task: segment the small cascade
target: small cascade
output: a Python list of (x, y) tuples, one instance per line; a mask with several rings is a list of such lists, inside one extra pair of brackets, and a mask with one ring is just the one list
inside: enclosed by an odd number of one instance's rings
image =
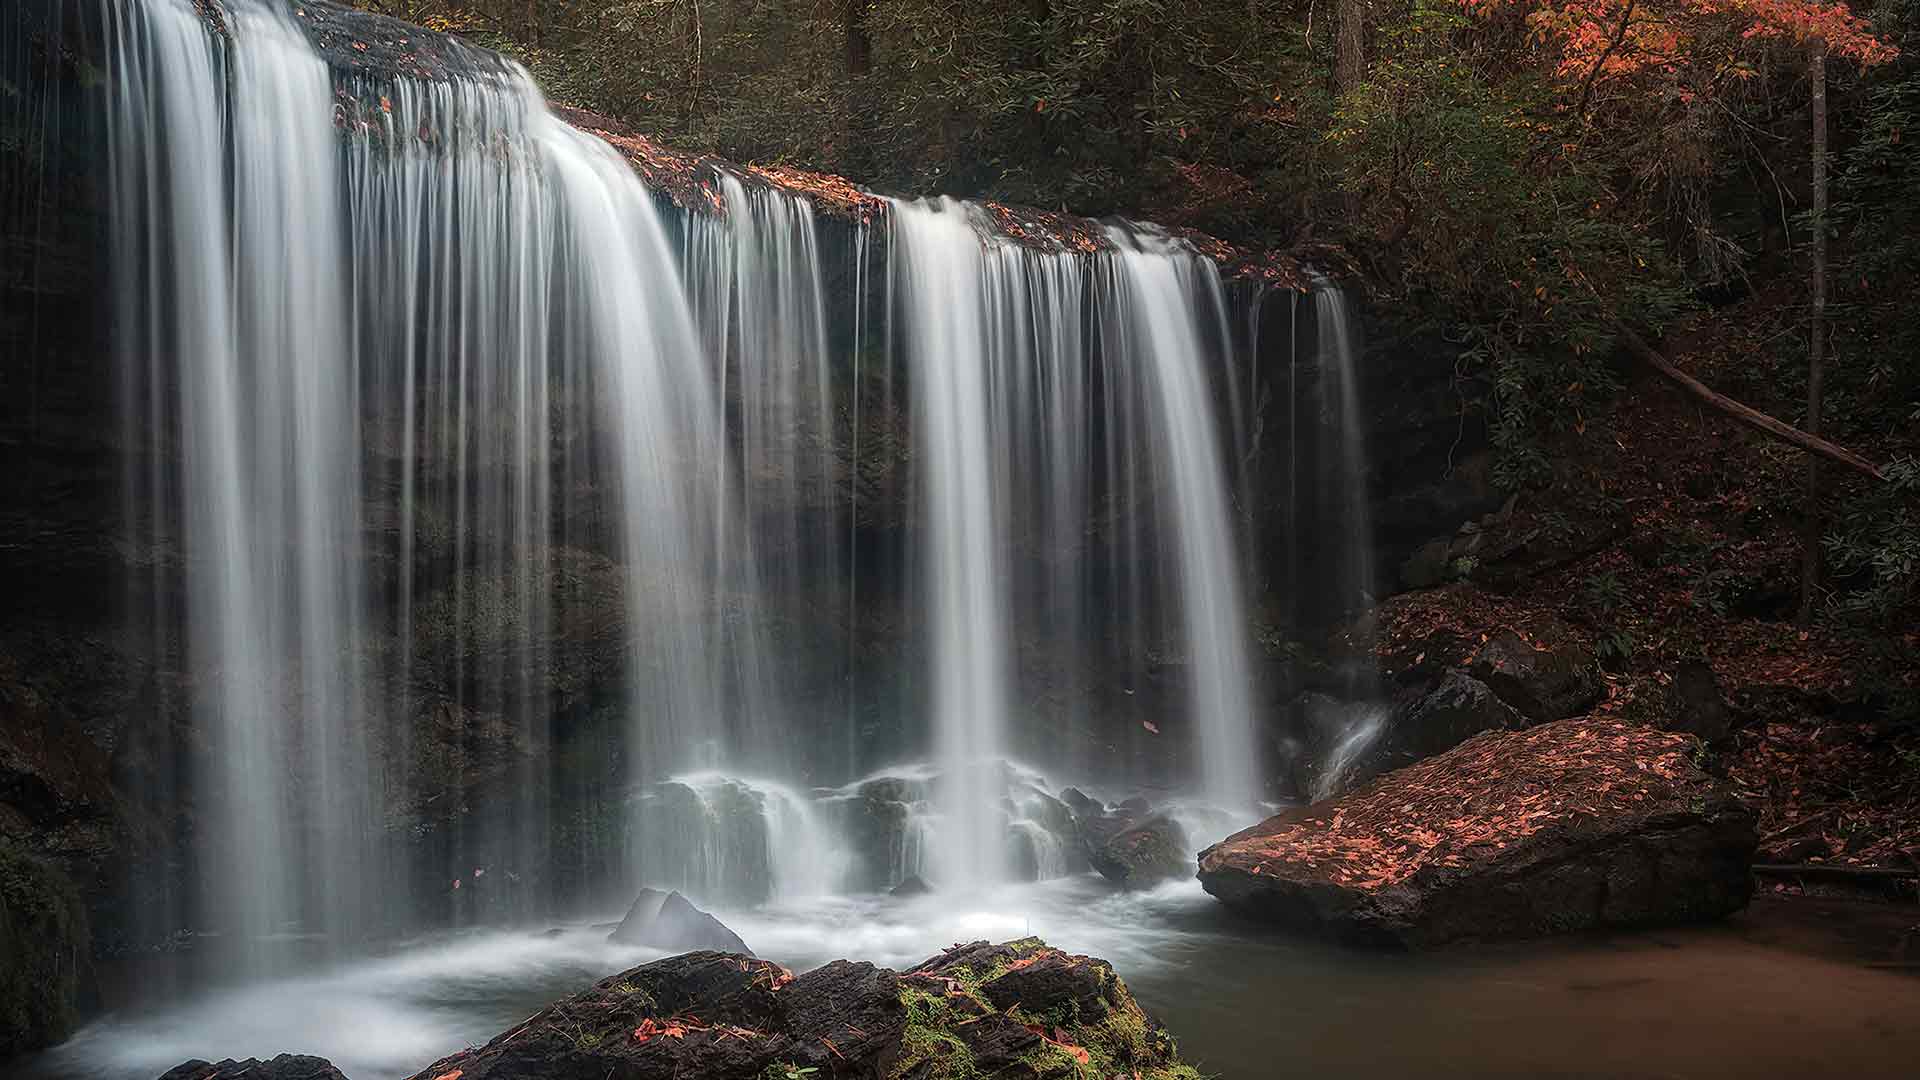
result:
[(1173, 534), (1190, 682), (1189, 696), (1196, 730), (1203, 790), (1219, 804), (1250, 815), (1260, 794), (1246, 650), (1249, 635), (1226, 489), (1227, 477), (1212, 403), (1198, 358), (1220, 351), (1229, 338), (1218, 276), (1212, 263), (1149, 231), (1109, 231), (1120, 252), (1116, 259), (1115, 318), (1101, 322), (1112, 331), (1108, 357), (1145, 380), (1149, 430), (1170, 496), (1162, 505), (1162, 530)]
[(1025, 351), (1025, 293), (1019, 260), (1002, 249), (987, 250), (961, 204), (944, 199), (937, 203), (894, 203), (894, 222), (900, 241), (895, 272), (910, 315), (907, 331), (918, 433), (925, 460), (927, 578), (933, 660), (932, 719), (941, 774), (942, 832), (937, 875), (947, 884), (988, 885), (1005, 877), (1005, 850), (994, 820), (993, 782), (1004, 756), (1009, 704), (1008, 597), (1002, 562), (1006, 458), (995, 451), (1008, 436), (1001, 385)]
[[(1313, 293), (1316, 343), (1322, 381), (1322, 460), (1333, 467), (1323, 472), (1330, 482), (1322, 516), (1333, 523), (1338, 540), (1329, 554), (1335, 591), (1331, 598), (1337, 616), (1363, 609), (1373, 603), (1377, 592), (1371, 555), (1371, 527), (1367, 489), (1367, 464), (1356, 336), (1344, 294), (1329, 282), (1319, 280)], [(1318, 741), (1325, 746), (1309, 796), (1316, 800), (1336, 794), (1350, 782), (1356, 763), (1385, 733), (1393, 715), (1373, 665), (1354, 665), (1347, 670), (1339, 690), (1342, 700), (1315, 701), (1308, 720), (1323, 731)]]
[[(1158, 646), (1183, 656), (1197, 778), (1212, 799), (1250, 814), (1258, 791), (1241, 582), (1216, 403), (1199, 359), (1230, 348), (1221, 288), (1214, 267), (1182, 244), (1146, 231), (1111, 231), (1115, 254), (1086, 257), (985, 240), (969, 206), (948, 201), (894, 204), (908, 369), (913, 372), (927, 522), (926, 588), (933, 630), (932, 721), (950, 805), (951, 880), (992, 881), (1004, 870), (1000, 826), (986, 809), (993, 778), (981, 763), (1047, 746), (1008, 747), (1009, 703), (1020, 698), (1022, 633), (1045, 645), (1072, 707), (1024, 728), (1073, 725), (1100, 657), (1140, 657)], [(1095, 430), (1105, 434), (1104, 460), (1094, 461)]]
[(778, 784), (735, 778), (715, 772), (682, 775), (649, 786), (640, 797), (638, 818), (647, 824), (639, 835), (636, 865), (640, 881), (655, 887), (679, 889), (698, 902), (727, 907), (759, 905), (775, 898), (793, 899), (838, 893), (845, 870), (842, 843), (827, 830), (812, 799)]
[(739, 506), (723, 503), (715, 540), (723, 593), (712, 606), (719, 621), (716, 631), (738, 673), (739, 698), (728, 710), (736, 718), (726, 736), (731, 763), (774, 766), (788, 759), (779, 709), (781, 690), (801, 674), (782, 670), (786, 659), (773, 640), (806, 636), (806, 628), (786, 628), (781, 615), (802, 606), (817, 618), (831, 616), (816, 601), (841, 599), (818, 585), (841, 565), (834, 515), (844, 495), (835, 456), (825, 290), (812, 207), (804, 200), (724, 174), (719, 180), (727, 214), (692, 217), (686, 222), (683, 263), (689, 301), (716, 372), (719, 399), (730, 414), (729, 454), (715, 459), (735, 467), (737, 475), (717, 475), (716, 483), (739, 492)]
[(911, 877), (925, 878), (933, 869), (933, 855), (940, 841), (939, 819), (933, 801), (932, 770), (914, 769), (867, 778), (822, 793), (817, 808), (848, 857), (840, 888), (851, 893), (886, 891)]
[(1339, 483), (1336, 514), (1339, 522), (1340, 583), (1346, 604), (1356, 606), (1372, 604), (1377, 592), (1370, 552), (1372, 532), (1367, 496), (1367, 463), (1355, 331), (1343, 292), (1323, 280), (1314, 290), (1318, 351), (1324, 372), (1333, 382), (1332, 392), (1327, 395), (1330, 435), (1337, 449), (1330, 455), (1336, 463)]

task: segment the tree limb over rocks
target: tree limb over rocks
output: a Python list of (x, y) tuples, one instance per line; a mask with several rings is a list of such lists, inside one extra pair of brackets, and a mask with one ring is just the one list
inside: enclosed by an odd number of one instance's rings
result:
[(1628, 325), (1616, 317), (1611, 322), (1633, 353), (1655, 370), (1700, 400), (1726, 413), (1742, 423), (1776, 439), (1848, 467), (1883, 482), (1888, 479), (1881, 467), (1855, 452), (1799, 429), (1719, 393), (1680, 369), (1650, 345)]

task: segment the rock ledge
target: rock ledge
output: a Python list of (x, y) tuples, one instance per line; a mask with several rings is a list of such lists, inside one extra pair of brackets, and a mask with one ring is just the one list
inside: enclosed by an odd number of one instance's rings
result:
[(1199, 876), (1206, 890), (1236, 909), (1285, 925), (1354, 942), (1422, 946), (1454, 941), (1519, 938), (1600, 926), (1646, 925), (1718, 918), (1745, 907), (1751, 892), (1750, 862), (1755, 843), (1752, 813), (1698, 766), (1699, 740), (1604, 719), (1574, 719), (1516, 732), (1484, 732), (1446, 753), (1381, 777), (1348, 795), (1279, 815), (1209, 848), (1201, 854)]

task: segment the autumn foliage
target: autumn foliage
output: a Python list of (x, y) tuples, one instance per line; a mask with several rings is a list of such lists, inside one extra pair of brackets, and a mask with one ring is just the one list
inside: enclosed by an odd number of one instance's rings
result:
[(1873, 34), (1868, 24), (1846, 4), (1799, 0), (1574, 0), (1559, 3), (1530, 0), (1464, 0), (1467, 8), (1485, 19), (1519, 7), (1534, 41), (1558, 51), (1557, 75), (1581, 87), (1583, 98), (1596, 80), (1647, 73), (1677, 75), (1687, 68), (1705, 68), (1714, 76), (1751, 77), (1753, 70), (1740, 54), (1747, 45), (1824, 41), (1829, 54), (1870, 66), (1892, 61), (1898, 50)]

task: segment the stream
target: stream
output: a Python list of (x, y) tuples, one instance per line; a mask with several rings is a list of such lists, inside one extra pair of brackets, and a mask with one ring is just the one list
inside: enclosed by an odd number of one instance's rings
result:
[[(1191, 882), (1128, 895), (1089, 875), (960, 898), (936, 895), (903, 902), (880, 897), (831, 898), (721, 915), (762, 955), (801, 970), (844, 956), (904, 969), (956, 941), (1040, 935), (1056, 946), (1107, 958), (1204, 1073), (1232, 1080), (1277, 1076), (1686, 1077), (1824, 1076), (1910, 1078), (1920, 1054), (1920, 982), (1912, 966), (1883, 962), (1889, 945), (1920, 926), (1915, 909), (1837, 901), (1765, 898), (1727, 924), (1411, 954), (1359, 951), (1272, 934), (1233, 917)], [(583, 921), (553, 928), (439, 935), (313, 973), (249, 986), (184, 993), (148, 968), (119, 980), (124, 1003), (63, 1046), (28, 1062), (23, 1080), (148, 1080), (183, 1060), (309, 1052), (330, 1058), (353, 1080), (405, 1077), (451, 1051), (485, 1041), (552, 1000), (661, 953), (608, 944), (604, 920)]]

